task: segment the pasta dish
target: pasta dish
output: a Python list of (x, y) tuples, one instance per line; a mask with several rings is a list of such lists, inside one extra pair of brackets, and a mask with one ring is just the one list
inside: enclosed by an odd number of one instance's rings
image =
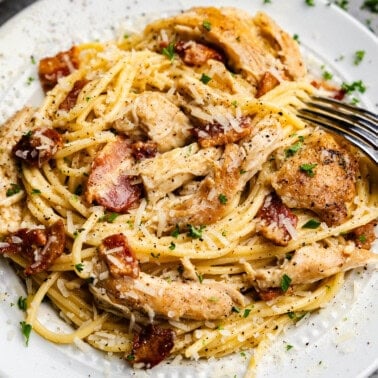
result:
[[(39, 108), (24, 107), (1, 128), (0, 254), (9, 259), (26, 286), (27, 298), (20, 297), (18, 306), (26, 312), (21, 327), (27, 343), (32, 330), (55, 344), (86, 343), (105, 352), (118, 354), (135, 368), (151, 368), (169, 358), (206, 359), (254, 349), (246, 374), (251, 375), (273, 336), (328, 303), (342, 286), (346, 271), (378, 262), (371, 248), (378, 213), (376, 167), (344, 140), (299, 120), (295, 111), (319, 88), (329, 96), (341, 96), (342, 90), (325, 84), (309, 75), (297, 42), (262, 11), (252, 16), (234, 8), (199, 7), (149, 24), (141, 34), (124, 35), (118, 40), (77, 45), (39, 62), (39, 78), (46, 95)], [(71, 333), (55, 332), (38, 319), (38, 308), (45, 297), (73, 329)]]

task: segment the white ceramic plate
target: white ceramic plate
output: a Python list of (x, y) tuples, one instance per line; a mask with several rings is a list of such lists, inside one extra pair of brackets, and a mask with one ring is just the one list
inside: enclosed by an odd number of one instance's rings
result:
[[(207, 0), (205, 4), (202, 0), (147, 0), (43, 0), (36, 3), (0, 28), (0, 123), (25, 104), (38, 105), (42, 97), (37, 78), (36, 65), (32, 63), (31, 55), (36, 60), (70, 47), (74, 43), (97, 39), (106, 40), (111, 38), (117, 30), (125, 30), (136, 24), (140, 27), (150, 19), (171, 14), (194, 5), (232, 5), (253, 13), (259, 9), (266, 11), (285, 29), (292, 34), (298, 34), (302, 45), (313, 61), (323, 61), (327, 70), (333, 72), (345, 82), (361, 80), (367, 85), (367, 92), (360, 98), (366, 107), (377, 111), (378, 93), (378, 47), (376, 38), (361, 25), (337, 7), (331, 6), (318, 0), (315, 7), (308, 7), (303, 0), (272, 0), (272, 4), (263, 4), (264, 0)], [(342, 291), (328, 307), (304, 322), (300, 327), (294, 327), (274, 342), (258, 369), (258, 377), (366, 377), (378, 367), (378, 279), (376, 271), (371, 269), (367, 271), (361, 270), (350, 275)], [(0, 259), (0, 377), (36, 376), (41, 377), (89, 377), (146, 376), (166, 378), (171, 377), (242, 377), (247, 365), (247, 358), (238, 355), (218, 361), (163, 364), (147, 372), (130, 370), (125, 362), (115, 357), (107, 356), (90, 348), (83, 351), (74, 346), (56, 346), (42, 339), (37, 334), (32, 334), (29, 347), (25, 347), (19, 324), (23, 317), (16, 304), (18, 297), (25, 294), (24, 288), (5, 261)], [(65, 328), (51, 308), (44, 306), (40, 314), (45, 322)], [(354, 53), (358, 50), (364, 50), (367, 54), (360, 65), (353, 65)], [(294, 346), (289, 352), (284, 346), (288, 343)]]

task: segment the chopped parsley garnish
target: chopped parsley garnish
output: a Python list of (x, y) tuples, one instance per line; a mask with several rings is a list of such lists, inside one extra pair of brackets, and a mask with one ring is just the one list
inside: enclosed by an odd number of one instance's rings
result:
[(196, 273), (196, 275), (200, 283), (202, 284), (203, 280), (203, 275), (198, 273)]
[(314, 169), (317, 165), (318, 164), (307, 163), (305, 164), (300, 165), (300, 170), (307, 174), (307, 176), (312, 177), (314, 177), (315, 174)]
[(298, 34), (294, 34), (293, 37), (293, 39), (299, 43), (300, 43), (299, 35)]
[(290, 157), (294, 155), (295, 153), (301, 149), (303, 142), (299, 140), (299, 141), (292, 145), (288, 148), (285, 151), (285, 155), (286, 157)]
[(378, 0), (365, 0), (361, 7), (361, 9), (367, 9), (374, 13), (378, 13)]
[(357, 98), (355, 97), (351, 99), (350, 104), (355, 106), (359, 104), (360, 100)]
[(73, 234), (74, 238), (78, 238), (77, 237), (79, 234), (80, 233), (86, 230), (84, 229), (86, 228), (80, 228), (76, 230), (75, 230)]
[(129, 34), (124, 34), (123, 37), (124, 39), (128, 39), (129, 38)]
[(41, 191), (39, 189), (33, 188), (31, 192), (31, 194), (36, 195), (42, 194), (41, 193)]
[(171, 236), (175, 238), (177, 238), (180, 233), (180, 230), (178, 225), (176, 223), (175, 229), (172, 231)]
[(251, 311), (251, 309), (245, 309), (243, 313), (243, 317), (246, 318), (248, 317)]
[(232, 312), (239, 313), (240, 313), (241, 309), (240, 311), (240, 308), (233, 306), (232, 308)]
[(118, 213), (112, 212), (110, 213), (106, 212), (103, 216), (99, 218), (100, 223), (101, 222), (104, 222), (113, 223), (115, 220), (119, 215)]
[[(219, 301), (219, 298), (217, 297), (210, 297), (209, 296), (208, 301), (214, 302), (214, 303)], [(221, 329), (220, 327), (219, 329)]]
[(164, 55), (172, 61), (173, 61), (175, 55), (175, 51), (174, 44), (172, 43), (168, 43), (170, 44), (166, 47), (162, 49), (162, 54)]
[(83, 263), (79, 263), (75, 265), (75, 268), (79, 273), (83, 271), (84, 267)]
[(36, 64), (36, 61), (34, 56), (32, 55), (31, 54), (30, 59), (32, 64)]
[(224, 205), (225, 204), (227, 203), (228, 199), (224, 194), (219, 194), (218, 199), (220, 203)]
[(12, 196), (20, 192), (21, 191), (21, 187), (17, 184), (13, 183), (10, 183), (11, 187), (7, 189), (6, 194), (7, 198), (8, 197)]
[(359, 236), (358, 239), (361, 243), (365, 243), (367, 240), (366, 236), (363, 234)]
[(154, 254), (156, 253), (151, 252), (151, 256), (154, 258), (159, 258), (160, 257), (160, 253)]
[(335, 2), (336, 6), (337, 5), (344, 10), (348, 10), (348, 0), (338, 0), (336, 1)]
[(307, 221), (302, 227), (302, 228), (315, 229), (319, 227), (320, 226), (320, 222), (314, 219), (311, 219)]
[(22, 135), (28, 138), (30, 138), (32, 135), (32, 130), (30, 130), (28, 131)]
[(263, 0), (263, 4), (270, 4), (271, 2), (271, 0)]
[(288, 275), (284, 274), (281, 279), (280, 286), (282, 291), (285, 292), (287, 291), (289, 287), (292, 280)]
[(202, 26), (203, 24), (204, 29), (208, 31), (212, 30), (211, 29), (211, 25), (210, 21), (206, 20), (204, 20)]
[(26, 84), (28, 85), (32, 85), (30, 84), (36, 79), (33, 77), (28, 77)]
[(345, 91), (347, 94), (356, 91), (363, 93), (366, 91), (366, 87), (364, 83), (360, 80), (350, 83), (350, 84), (343, 82), (341, 86), (341, 89)]
[(297, 322), (303, 318), (307, 313), (308, 312), (298, 313), (292, 312), (288, 312), (287, 314), (289, 318), (295, 321), (296, 322)]
[(17, 304), (20, 310), (25, 311), (26, 311), (27, 307), (27, 300), (26, 296), (25, 298), (21, 296), (18, 299)]
[(169, 248), (170, 250), (174, 250), (176, 247), (175, 243), (173, 242), (171, 242)]
[(238, 102), (235, 100), (230, 103), (235, 107), (239, 106), (238, 105)]
[(201, 76), (200, 81), (205, 84), (208, 84), (211, 79), (211, 77), (203, 73)]
[(201, 239), (202, 237), (202, 233), (205, 228), (205, 226), (201, 225), (200, 227), (196, 227), (192, 225), (189, 224), (188, 226), (189, 230), (187, 234), (188, 236), (193, 238), (194, 239)]
[(91, 98), (92, 97), (88, 96), (84, 99), (88, 102), (89, 102)]
[(362, 61), (363, 60), (365, 55), (365, 51), (363, 50), (359, 50), (355, 52), (354, 57), (354, 63), (355, 65), (359, 65)]
[(241, 353), (240, 351), (240, 355), (243, 357), (246, 357), (246, 353), (243, 351)]
[(246, 173), (247, 171), (243, 169), (240, 169), (239, 173), (241, 174), (241, 175)]
[(126, 359), (129, 361), (133, 361), (135, 359), (135, 355), (134, 354), (131, 354), (127, 355)]
[(32, 326), (24, 321), (21, 321), (20, 323), (23, 336), (24, 334), (26, 346), (28, 346), (30, 335), (32, 330)]
[(286, 345), (286, 350), (288, 351), (293, 348), (293, 346), (289, 344)]
[(305, 3), (309, 6), (315, 6), (315, 1), (313, 0), (305, 0)]
[(333, 77), (332, 73), (331, 73), (328, 71), (323, 71), (322, 76), (324, 80), (331, 80)]

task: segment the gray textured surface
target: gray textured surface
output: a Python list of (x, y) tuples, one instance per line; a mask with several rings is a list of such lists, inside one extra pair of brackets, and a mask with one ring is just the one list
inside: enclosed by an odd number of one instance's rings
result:
[[(373, 33), (378, 34), (378, 13), (375, 13), (367, 9), (362, 9), (364, 4), (365, 0), (350, 0), (348, 1), (332, 1), (330, 2), (345, 3), (346, 5), (347, 11), (362, 23), (366, 27), (370, 29)], [(0, 25), (7, 21), (7, 20), (30, 4), (37, 0), (0, 0)], [(378, 378), (378, 371), (369, 377), (372, 378)], [(274, 1), (284, 1), (282, 0), (271, 0)], [(374, 7), (377, 8), (378, 6)]]

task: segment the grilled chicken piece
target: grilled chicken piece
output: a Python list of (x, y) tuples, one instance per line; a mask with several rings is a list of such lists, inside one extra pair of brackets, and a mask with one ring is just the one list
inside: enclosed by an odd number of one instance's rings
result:
[(210, 46), (214, 46), (226, 56), (228, 63), (235, 71), (240, 72), (253, 85), (257, 87), (264, 74), (269, 71), (280, 80), (285, 79), (291, 80), (303, 77), (307, 72), (299, 51), (298, 44), (271, 19), (265, 14), (260, 12), (254, 17), (234, 8), (197, 7), (189, 10), (170, 19), (159, 21), (147, 27), (148, 32), (155, 31), (157, 35), (160, 29), (168, 30), (180, 40), (194, 40), (204, 44), (208, 43)]
[(187, 224), (198, 225), (205, 225), (212, 224), (223, 216), (228, 210), (227, 202), (229, 204), (240, 189), (239, 181), (240, 177), (240, 169), (242, 161), (238, 146), (234, 144), (227, 144), (221, 161), (215, 164), (213, 169), (205, 179), (201, 183), (197, 191), (188, 199), (170, 209), (167, 216), (167, 222), (173, 225), (186, 226)]
[[(210, 170), (214, 160), (219, 159), (221, 153), (216, 148), (200, 149), (198, 145), (196, 143), (169, 151), (157, 156), (153, 159), (148, 159), (139, 163), (138, 167), (138, 171), (142, 177), (143, 183), (150, 201), (155, 202), (169, 193), (177, 189), (190, 180), (195, 176), (205, 176)], [(159, 171), (159, 175), (155, 174)]]
[(272, 179), (272, 185), (285, 204), (291, 208), (303, 208), (311, 210), (318, 214), (328, 225), (339, 225), (348, 217), (346, 204), (354, 198), (356, 192), (355, 185), (358, 167), (356, 158), (350, 154), (346, 148), (339, 143), (329, 134), (319, 131), (306, 139), (301, 149), (291, 157), (286, 159), (280, 168), (274, 175)]
[[(148, 138), (157, 144), (157, 148), (159, 152), (165, 152), (185, 145), (190, 135), (191, 124), (185, 114), (174, 104), (167, 99), (163, 94), (156, 92), (144, 92), (135, 98), (132, 111), (124, 116), (140, 128), (147, 134)], [(119, 131), (128, 134), (128, 130), (123, 127), (125, 120), (121, 119), (116, 122), (115, 127)]]
[(132, 149), (129, 141), (119, 136), (115, 141), (107, 144), (97, 155), (93, 163), (91, 172), (88, 178), (85, 195), (86, 199), (89, 203), (95, 202), (103, 206), (108, 210), (123, 213), (127, 212), (139, 199), (141, 194), (141, 190), (139, 185), (134, 182), (137, 175), (135, 172), (135, 161), (132, 155)]
[[(221, 318), (229, 315), (232, 311), (232, 307), (243, 303), (243, 296), (234, 288), (224, 283), (213, 281), (211, 282), (173, 281), (169, 283), (165, 279), (140, 272), (139, 277), (135, 279), (126, 277), (120, 278), (109, 278), (98, 282), (96, 286), (100, 291), (92, 290), (93, 294), (101, 296), (105, 293), (118, 310), (124, 311), (126, 316), (130, 316), (130, 311), (137, 311), (152, 316), (157, 316), (169, 319), (177, 319), (181, 318), (199, 320), (212, 320)], [(118, 305), (126, 306), (123, 308)]]
[(371, 263), (378, 263), (378, 255), (364, 249), (356, 248), (352, 241), (345, 245), (339, 245), (326, 248), (319, 245), (313, 245), (302, 247), (295, 252), (291, 260), (287, 260), (280, 266), (260, 269), (256, 269), (250, 277), (253, 285), (257, 285), (258, 288), (264, 290), (274, 287), (280, 287), (282, 278), (286, 274), (291, 280), (291, 285), (311, 283), (330, 276), (339, 272), (345, 271)]

